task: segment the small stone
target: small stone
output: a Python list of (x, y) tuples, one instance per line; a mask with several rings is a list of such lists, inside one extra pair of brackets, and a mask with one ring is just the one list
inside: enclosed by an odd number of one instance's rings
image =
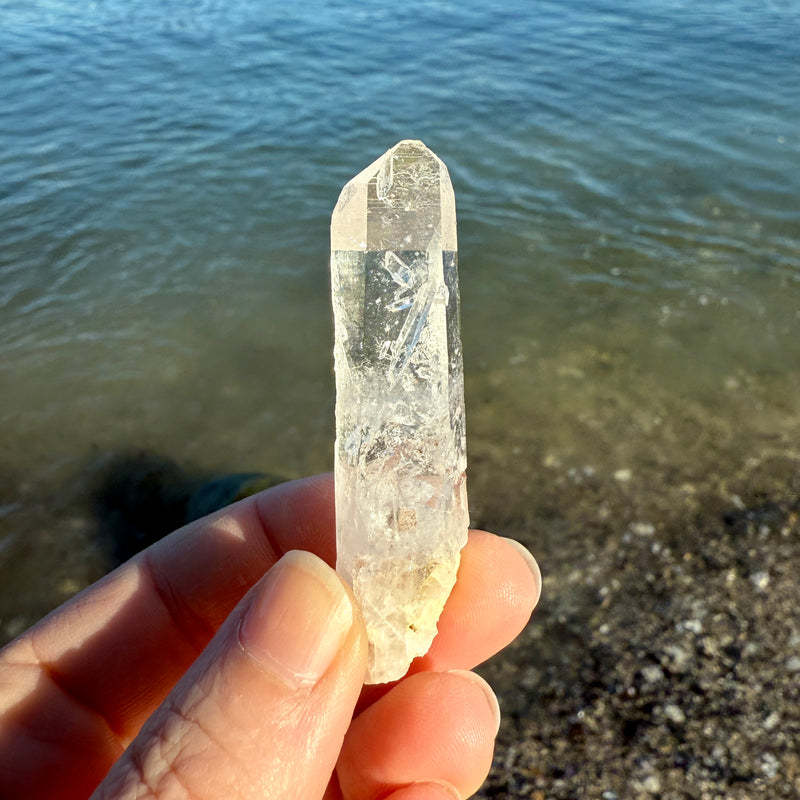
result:
[(757, 642), (751, 642), (746, 643), (743, 649), (743, 656), (747, 658), (753, 657), (759, 654), (761, 648)]
[(691, 656), (689, 652), (678, 646), (672, 645), (665, 647), (664, 651), (669, 658), (674, 669), (681, 671), (688, 665)]
[(769, 732), (775, 729), (779, 725), (780, 721), (780, 716), (777, 712), (773, 711), (766, 718), (763, 723), (764, 729)]
[(638, 536), (647, 537), (652, 536), (655, 532), (655, 527), (652, 523), (646, 522), (632, 522), (630, 526), (631, 532)]
[(698, 619), (687, 619), (678, 624), (678, 629), (684, 631), (696, 634), (701, 634), (703, 631), (703, 627), (702, 622)]
[(76, 579), (67, 577), (63, 579), (58, 583), (57, 588), (58, 592), (64, 597), (71, 597), (81, 590), (82, 586)]
[(800, 672), (800, 657), (795, 655), (788, 658), (785, 663), (786, 670), (792, 673)]
[(9, 639), (14, 638), (24, 631), (29, 626), (30, 621), (21, 616), (16, 616), (8, 620), (3, 626), (3, 634)]
[(734, 507), (739, 510), (746, 510), (746, 505), (738, 494), (731, 494), (729, 498)]
[(660, 777), (656, 774), (651, 774), (642, 781), (641, 785), (643, 790), (650, 793), (656, 793), (660, 792), (662, 783)]
[(652, 665), (643, 668), (641, 671), (644, 679), (647, 684), (656, 684), (665, 678), (664, 673), (660, 666)]
[(769, 779), (775, 778), (780, 768), (780, 762), (771, 752), (764, 752), (760, 758), (760, 764), (762, 773)]
[(543, 467), (550, 469), (556, 469), (561, 467), (562, 463), (560, 459), (556, 454), (552, 453), (547, 453), (542, 461)]
[(672, 722), (679, 725), (685, 723), (686, 719), (685, 713), (683, 711), (677, 704), (667, 704), (664, 708), (664, 714), (667, 719)]
[(613, 475), (614, 479), (618, 482), (623, 483), (629, 482), (632, 477), (632, 470), (627, 468), (623, 468), (615, 471)]
[(766, 571), (759, 571), (751, 574), (750, 579), (756, 590), (762, 592), (766, 590), (769, 585), (770, 579), (769, 573)]

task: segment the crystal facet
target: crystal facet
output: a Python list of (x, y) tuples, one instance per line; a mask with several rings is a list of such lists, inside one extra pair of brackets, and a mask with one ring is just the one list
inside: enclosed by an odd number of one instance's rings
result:
[(460, 343), (455, 201), (446, 167), (421, 141), (403, 140), (344, 186), (331, 221), (331, 262), (335, 335), (336, 403), (336, 493), (337, 569), (352, 587), (366, 623), (369, 641), (368, 683), (380, 683), (403, 677), (413, 657), (426, 653), (435, 635), (438, 618), (453, 587), (468, 527), (462, 355)]

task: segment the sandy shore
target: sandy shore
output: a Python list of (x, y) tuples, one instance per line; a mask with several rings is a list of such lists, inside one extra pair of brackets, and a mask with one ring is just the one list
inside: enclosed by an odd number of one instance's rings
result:
[[(797, 415), (760, 413), (745, 382), (731, 387), (727, 413), (718, 416), (719, 404), (684, 403), (673, 389), (639, 397), (584, 387), (595, 394), (594, 411), (576, 422), (586, 435), (580, 450), (562, 437), (562, 450), (548, 449), (560, 434), (533, 425), (518, 434), (510, 452), (485, 435), (472, 453), (471, 490), (476, 502), (476, 523), (521, 539), (539, 558), (544, 576), (543, 598), (529, 627), (508, 650), (480, 670), (499, 692), (504, 719), (491, 776), (480, 798), (698, 799), (795, 798), (800, 796), (800, 588), (795, 575), (800, 558), (800, 460)], [(498, 411), (489, 403), (483, 415), (473, 412), (473, 424), (490, 429)], [(505, 482), (495, 480), (503, 460)]]
[[(672, 384), (637, 371), (619, 355), (588, 347), (468, 378), (471, 511), (474, 525), (520, 539), (538, 556), (544, 576), (543, 598), (530, 625), (512, 646), (480, 670), (497, 689), (504, 716), (492, 774), (479, 797), (550, 799), (794, 798), (800, 796), (800, 586), (794, 575), (800, 559), (800, 373), (732, 373), (707, 386)], [(108, 467), (106, 455), (98, 453), (87, 456), (85, 466), (43, 488), (11, 473), (0, 474), (0, 490), (9, 500), (0, 524), (0, 633), (7, 640), (110, 567), (108, 555), (98, 544), (96, 477)], [(139, 474), (140, 484), (168, 496), (173, 475), (168, 463), (158, 482)], [(164, 534), (175, 520), (159, 519)], [(148, 505), (134, 495), (134, 509)]]

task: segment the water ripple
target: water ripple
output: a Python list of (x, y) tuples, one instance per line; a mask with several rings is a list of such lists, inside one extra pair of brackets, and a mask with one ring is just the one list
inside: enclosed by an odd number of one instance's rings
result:
[[(79, 6), (66, 0), (6, 0), (0, 9), (0, 243), (0, 380), (16, 388), (3, 400), (2, 417), (23, 436), (48, 416), (55, 427), (70, 413), (49, 399), (75, 392), (112, 427), (149, 374), (191, 396), (203, 361), (225, 366), (232, 352), (256, 352), (254, 341), (281, 344), (295, 368), (329, 375), (327, 244), (328, 217), (342, 183), (400, 137), (421, 137), (448, 161), (458, 196), (465, 302), (486, 343), (475, 363), (504, 358), (503, 341), (523, 335), (555, 346), (579, 308), (583, 335), (605, 338), (612, 307), (616, 324), (638, 327), (644, 340), (663, 307), (711, 317), (714, 302), (734, 304), (757, 361), (765, 312), (785, 334), (786, 359), (796, 353), (800, 272), (800, 125), (800, 5), (796, 2), (652, 0), (584, 3), (469, 2), (456, 4), (418, 0), (387, 6), (315, 0), (304, 4), (209, 0), (165, 4), (156, 0), (100, 0)], [(707, 361), (696, 370), (716, 370), (730, 355), (702, 344)]]

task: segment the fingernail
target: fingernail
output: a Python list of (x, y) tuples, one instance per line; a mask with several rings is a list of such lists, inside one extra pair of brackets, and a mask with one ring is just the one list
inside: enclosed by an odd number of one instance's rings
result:
[(465, 670), (449, 670), (450, 673), (461, 676), (469, 680), (477, 686), (482, 692), (486, 699), (494, 719), (495, 725), (494, 735), (496, 736), (499, 730), (501, 719), (501, 712), (497, 698), (490, 685), (482, 678), (474, 672)]
[(452, 784), (438, 781), (430, 781), (423, 784), (414, 784), (414, 788), (422, 788), (426, 794), (422, 796), (428, 800), (446, 798), (449, 800), (462, 800), (461, 794)]
[(290, 551), (271, 568), (258, 595), (245, 616), (239, 631), (240, 644), (249, 655), (266, 669), (272, 671), (292, 687), (316, 683), (327, 670), (339, 651), (353, 623), (353, 610), (348, 594), (334, 571), (315, 555), (302, 551)]
[(540, 569), (538, 564), (534, 557), (526, 547), (516, 540), (508, 537), (500, 537), (512, 546), (523, 558), (533, 574), (538, 586), (541, 587), (542, 579)]
[(385, 800), (462, 800), (462, 796), (455, 787), (451, 784), (438, 781), (427, 781), (423, 782), (415, 782), (396, 791), (389, 795)]

